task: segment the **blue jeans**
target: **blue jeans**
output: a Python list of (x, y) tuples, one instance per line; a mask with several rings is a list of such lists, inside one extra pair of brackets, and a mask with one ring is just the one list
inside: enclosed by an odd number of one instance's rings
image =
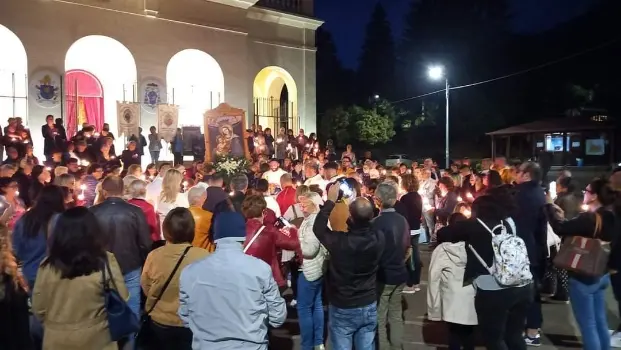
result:
[(569, 297), (574, 315), (581, 333), (584, 350), (610, 350), (610, 338), (606, 313), (605, 291), (610, 284), (610, 276), (607, 274), (596, 280), (591, 284), (586, 284), (576, 279), (570, 277), (569, 282)]
[[(129, 294), (128, 304), (131, 310), (135, 313), (138, 318), (140, 318), (141, 300), (141, 287), (140, 283), (141, 275), (141, 268), (129, 272), (123, 276), (127, 290), (128, 290)], [(124, 345), (123, 349), (134, 349), (134, 336), (129, 336), (130, 341)]]
[(322, 299), (322, 286), (323, 278), (311, 282), (307, 280), (304, 274), (300, 271), (297, 281), (298, 285), (297, 306), (301, 336), (301, 344), (302, 350), (312, 350), (315, 346), (323, 345), (324, 317), (324, 313)]
[(151, 161), (153, 163), (157, 165), (157, 163), (159, 160), (160, 151), (150, 151)]
[(377, 313), (377, 303), (375, 302), (367, 306), (357, 308), (347, 309), (338, 308), (332, 305), (329, 308), (329, 331), (331, 344), (333, 350), (351, 350), (353, 345), (356, 350), (375, 350), (375, 340), (377, 329), (378, 316)]

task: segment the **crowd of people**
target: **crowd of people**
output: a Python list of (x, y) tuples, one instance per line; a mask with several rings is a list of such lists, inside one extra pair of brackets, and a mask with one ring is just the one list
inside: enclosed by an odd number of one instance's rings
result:
[[(432, 249), (427, 296), (427, 318), (448, 323), (450, 349), (474, 349), (477, 328), (487, 350), (521, 349), (541, 345), (542, 295), (555, 302), (570, 303), (582, 335), (584, 350), (608, 349), (610, 344), (603, 292), (611, 283), (616, 296), (621, 300), (621, 279), (614, 272), (621, 268), (615, 236), (619, 230), (618, 209), (621, 172), (615, 172), (610, 179), (594, 179), (581, 194), (568, 171), (563, 173), (552, 186), (543, 186), (544, 174), (537, 163), (508, 164), (503, 157), (484, 161), (476, 168), (468, 159), (454, 160), (449, 169), (439, 169), (433, 159), (390, 167), (381, 166), (368, 152), (358, 159), (350, 146), (338, 157), (331, 143), (322, 151), (314, 136), (280, 131), (275, 140), (268, 131), (253, 127), (248, 142), (255, 146), (251, 168), (228, 177), (216, 172), (214, 165), (198, 159), (186, 168), (181, 159), (172, 164), (158, 161), (158, 155), (142, 135), (132, 137), (117, 159), (108, 126), (99, 131), (88, 125), (68, 140), (61, 123), (50, 116), (43, 128), (45, 162), (33, 157), (28, 131), (16, 117), (4, 131), (7, 159), (0, 168), (0, 343), (3, 349), (268, 349), (271, 328), (283, 326), (289, 307), (298, 310), (302, 350), (324, 350), (324, 305), (328, 305), (328, 337), (333, 349), (402, 349), (404, 326), (402, 297), (421, 291), (421, 243)], [(585, 275), (555, 263), (575, 236), (611, 243), (605, 269), (599, 274)], [(154, 162), (142, 170), (141, 161), (146, 146)], [(149, 142), (160, 142), (154, 127), (150, 128)], [(283, 297), (291, 289), (292, 299), (288, 304)]]

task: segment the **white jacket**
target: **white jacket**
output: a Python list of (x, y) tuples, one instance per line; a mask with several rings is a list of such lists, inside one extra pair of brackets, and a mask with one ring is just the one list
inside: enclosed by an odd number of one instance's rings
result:
[(429, 283), (427, 293), (427, 306), (428, 318), (433, 321), (442, 321), (464, 325), (477, 325), (478, 323), (474, 302), (476, 291), (473, 285), (463, 286), (463, 279), (467, 260), (467, 256), (464, 242), (459, 243), (443, 243), (436, 247), (432, 254), (429, 270)]
[(322, 277), (325, 271), (325, 260), (327, 251), (320, 243), (313, 231), (313, 227), (317, 214), (317, 213), (308, 215), (301, 224), (298, 232), (303, 258), (303, 262), (301, 270), (308, 281), (315, 281)]

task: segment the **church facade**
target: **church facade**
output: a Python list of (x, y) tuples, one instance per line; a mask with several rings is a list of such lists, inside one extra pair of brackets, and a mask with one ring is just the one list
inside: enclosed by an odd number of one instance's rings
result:
[[(15, 116), (22, 117), (33, 130), (44, 124), (46, 115), (66, 118), (70, 110), (89, 118), (102, 118), (115, 133), (117, 122), (116, 101), (137, 102), (141, 104), (140, 124), (145, 131), (157, 124), (157, 104), (163, 103), (179, 105), (179, 125), (202, 125), (202, 113), (224, 102), (246, 111), (246, 125), (256, 124), (272, 128), (303, 129), (314, 133), (316, 126), (315, 54), (315, 31), (323, 23), (312, 16), (313, 0), (0, 0), (0, 45), (3, 49), (0, 58), (0, 120)], [(35, 144), (40, 144), (38, 132), (33, 132)]]

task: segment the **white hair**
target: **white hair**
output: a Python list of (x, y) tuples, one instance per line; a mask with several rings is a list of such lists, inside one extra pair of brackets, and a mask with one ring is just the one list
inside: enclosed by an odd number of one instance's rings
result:
[(190, 205), (194, 205), (198, 203), (195, 202), (202, 198), (206, 191), (203, 187), (199, 186), (193, 186), (188, 192), (188, 200)]

